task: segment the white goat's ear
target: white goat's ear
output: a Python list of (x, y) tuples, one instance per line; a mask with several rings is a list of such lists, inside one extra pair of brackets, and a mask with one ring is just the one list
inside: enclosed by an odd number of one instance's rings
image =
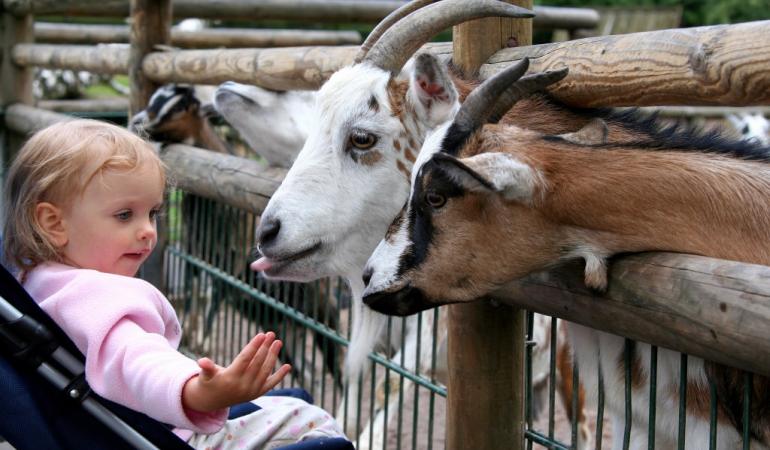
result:
[(456, 182), (466, 189), (473, 192), (497, 192), (507, 199), (528, 204), (532, 202), (539, 178), (537, 173), (531, 166), (518, 160), (508, 153), (483, 153), (468, 158), (458, 159), (443, 153), (436, 154), (433, 158), (441, 169)]
[(448, 73), (447, 67), (434, 56), (427, 53), (422, 53), (415, 56), (410, 82), (409, 92), (416, 106), (418, 117), (430, 126), (434, 127), (450, 118), (458, 101), (458, 94)]
[(607, 125), (603, 119), (595, 118), (590, 121), (579, 130), (571, 133), (559, 135), (561, 138), (569, 142), (580, 145), (601, 145), (606, 143), (609, 131)]

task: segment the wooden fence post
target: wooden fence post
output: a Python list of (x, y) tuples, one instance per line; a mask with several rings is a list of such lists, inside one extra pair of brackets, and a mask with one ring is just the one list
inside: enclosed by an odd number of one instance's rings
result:
[[(33, 77), (33, 70), (28, 67), (23, 67), (14, 63), (12, 57), (12, 50), (17, 43), (33, 43), (33, 16), (30, 14), (15, 16), (3, 8), (2, 14), (1, 33), (2, 39), (0, 51), (2, 50), (0, 68), (0, 104), (5, 108), (14, 103), (22, 103), (31, 105), (33, 101), (32, 83)], [(2, 152), (0, 156), (0, 167), (6, 167), (14, 156), (25, 136), (19, 136), (6, 131), (3, 125), (4, 134), (1, 138)]]
[[(171, 0), (130, 0), (130, 50), (128, 63), (130, 88), (129, 101), (129, 119), (137, 112), (145, 108), (152, 93), (157, 89), (158, 85), (147, 78), (142, 71), (142, 61), (147, 54), (153, 51), (156, 45), (169, 45), (171, 41), (171, 33), (172, 11)], [(163, 265), (164, 252), (167, 240), (167, 228), (163, 220), (158, 220), (158, 242), (155, 250), (143, 266), (143, 278), (161, 290), (165, 293)]]
[[(446, 449), (451, 450), (469, 449), (486, 450), (506, 449), (518, 450), (524, 447), (524, 357), (525, 315), (523, 310), (504, 305), (494, 306), (491, 302), (484, 300), (475, 303), (449, 306), (448, 365), (449, 373), (446, 435)], [(531, 20), (520, 20), (496, 18), (486, 18), (458, 25), (453, 30), (453, 62), (468, 76), (475, 74), (480, 66), (496, 51), (507, 46), (531, 44), (532, 29)], [(518, 0), (510, 3), (532, 9), (532, 0)]]

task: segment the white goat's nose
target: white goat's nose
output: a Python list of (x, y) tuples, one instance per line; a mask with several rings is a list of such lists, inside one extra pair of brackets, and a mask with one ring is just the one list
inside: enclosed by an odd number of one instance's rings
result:
[(274, 242), (279, 234), (281, 226), (281, 222), (278, 218), (268, 217), (261, 221), (257, 233), (258, 245), (263, 248)]
[(371, 280), (373, 273), (373, 269), (372, 267), (367, 265), (363, 273), (362, 278), (365, 287), (367, 287), (369, 284)]

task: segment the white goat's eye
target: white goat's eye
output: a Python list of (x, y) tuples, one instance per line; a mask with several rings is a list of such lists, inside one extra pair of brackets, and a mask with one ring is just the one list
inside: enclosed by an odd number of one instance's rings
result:
[(350, 135), (350, 143), (356, 148), (362, 150), (366, 150), (374, 146), (377, 142), (377, 138), (374, 134), (368, 133), (354, 133)]
[(446, 202), (446, 197), (433, 191), (427, 191), (424, 198), (426, 203), (430, 206), (435, 209), (441, 208)]

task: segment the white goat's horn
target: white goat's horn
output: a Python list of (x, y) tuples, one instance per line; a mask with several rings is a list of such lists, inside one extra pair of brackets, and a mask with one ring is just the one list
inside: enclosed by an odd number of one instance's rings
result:
[(445, 0), (417, 10), (404, 19), (397, 22), (386, 31), (369, 52), (364, 59), (374, 65), (395, 74), (399, 72), (408, 59), (425, 43), (436, 34), (442, 30), (465, 21), (486, 17), (497, 16), (519, 18), (530, 18), (535, 16), (532, 11), (497, 0)]
[(381, 21), (376, 26), (370, 33), (362, 44), (354, 60), (354, 64), (360, 63), (372, 47), (387, 30), (401, 19), (415, 11), (439, 0), (414, 0), (403, 5), (392, 12)]
[(487, 119), (487, 123), (497, 123), (512, 107), (517, 101), (530, 95), (535, 92), (561, 80), (568, 74), (568, 68), (565, 68), (529, 75), (522, 78), (499, 95), (495, 100), (492, 110)]

